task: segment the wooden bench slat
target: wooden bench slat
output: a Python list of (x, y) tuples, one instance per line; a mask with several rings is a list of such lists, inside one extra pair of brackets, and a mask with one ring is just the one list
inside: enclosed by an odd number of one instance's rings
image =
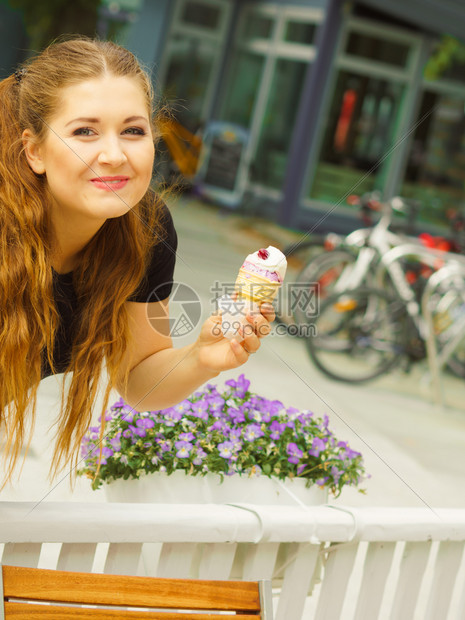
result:
[(255, 611), (260, 609), (260, 600), (258, 584), (234, 581), (173, 580), (159, 579), (155, 581), (146, 577), (139, 577), (82, 573), (7, 566), (3, 566), (3, 578), (4, 596), (14, 598), (29, 598), (37, 600), (89, 604), (101, 604), (144, 607), (153, 607), (181, 609), (209, 609), (229, 611), (239, 610), (246, 611)]
[(6, 602), (5, 606), (6, 618), (14, 620), (44, 620), (49, 619), (62, 620), (66, 612), (66, 618), (72, 618), (72, 620), (89, 620), (89, 618), (96, 618), (99, 620), (195, 620), (224, 620), (229, 617), (234, 618), (234, 620), (258, 620), (259, 616), (255, 614), (251, 615), (249, 613), (230, 616), (215, 613), (199, 614), (160, 612), (138, 611), (118, 609), (119, 610), (74, 608), (60, 606), (44, 605), (24, 604), (12, 602)]

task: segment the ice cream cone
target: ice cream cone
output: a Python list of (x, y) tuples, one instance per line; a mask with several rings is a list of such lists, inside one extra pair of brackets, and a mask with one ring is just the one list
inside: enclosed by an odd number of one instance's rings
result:
[(274, 300), (282, 283), (277, 281), (272, 281), (255, 273), (249, 272), (241, 267), (236, 280), (235, 289), (239, 297), (249, 300), (255, 303), (259, 303), (266, 302), (270, 303)]

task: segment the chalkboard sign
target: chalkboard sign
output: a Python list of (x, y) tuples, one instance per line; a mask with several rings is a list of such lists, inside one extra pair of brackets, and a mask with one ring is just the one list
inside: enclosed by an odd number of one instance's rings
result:
[(209, 159), (205, 174), (204, 181), (205, 184), (233, 191), (235, 187), (238, 170), (244, 145), (238, 142), (234, 143), (227, 142), (220, 137), (215, 137), (212, 141), (210, 149)]
[(207, 126), (203, 138), (203, 149), (199, 171), (196, 177), (196, 185), (202, 195), (226, 206), (234, 207), (238, 205), (242, 198), (245, 178), (244, 159), (248, 142), (248, 132), (243, 128), (229, 123), (215, 122)]

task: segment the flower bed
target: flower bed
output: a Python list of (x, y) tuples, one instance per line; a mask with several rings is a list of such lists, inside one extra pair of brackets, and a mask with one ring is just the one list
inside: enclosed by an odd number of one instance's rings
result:
[(101, 462), (98, 469), (99, 446), (99, 427), (91, 427), (83, 440), (82, 449), (85, 465), (78, 473), (92, 478), (92, 488), (97, 489), (104, 483), (120, 479), (136, 479), (154, 472), (172, 473), (181, 470), (190, 475), (204, 475), (209, 472), (224, 476), (238, 475), (252, 477), (262, 475), (283, 480), (296, 477), (306, 480), (308, 486), (314, 484), (327, 488), (337, 497), (345, 485), (357, 486), (366, 476), (361, 454), (351, 449), (346, 441), (338, 441), (328, 426), (328, 416), (318, 418), (311, 412), (284, 406), (280, 401), (267, 399), (249, 392), (249, 381), (242, 375), (236, 380), (229, 380), (221, 391), (214, 385), (210, 384), (177, 405), (166, 410), (137, 413), (121, 399), (107, 411)]

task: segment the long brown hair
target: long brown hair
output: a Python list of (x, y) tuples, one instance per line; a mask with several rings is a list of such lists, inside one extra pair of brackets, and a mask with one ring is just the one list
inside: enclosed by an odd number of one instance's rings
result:
[[(11, 478), (22, 448), (30, 443), (34, 421), (42, 357), (45, 353), (53, 372), (53, 352), (59, 317), (54, 301), (51, 259), (53, 242), (49, 210), (50, 201), (45, 176), (34, 173), (26, 160), (21, 138), (24, 129), (31, 129), (40, 143), (47, 133), (47, 122), (57, 109), (63, 88), (108, 74), (135, 78), (143, 90), (155, 129), (155, 115), (152, 86), (148, 75), (129, 51), (111, 42), (75, 37), (71, 39), (53, 43), (38, 56), (26, 62), (22, 70), (0, 82), (0, 416), (0, 428), (5, 436), (2, 473), (5, 484)], [(61, 408), (56, 427), (56, 442), (50, 473), (54, 477), (64, 463), (70, 463), (72, 471), (78, 460), (80, 442), (91, 421), (93, 404), (105, 364), (109, 379), (103, 396), (102, 423), (111, 389), (121, 382), (127, 382), (128, 376), (121, 376), (120, 366), (128, 343), (129, 331), (125, 302), (141, 282), (154, 244), (162, 238), (162, 228), (159, 222), (160, 198), (150, 188), (140, 203), (122, 217), (108, 219), (80, 254), (79, 264), (73, 273), (73, 282), (80, 304), (79, 323), (67, 372), (73, 374), (66, 397), (63, 381)]]

